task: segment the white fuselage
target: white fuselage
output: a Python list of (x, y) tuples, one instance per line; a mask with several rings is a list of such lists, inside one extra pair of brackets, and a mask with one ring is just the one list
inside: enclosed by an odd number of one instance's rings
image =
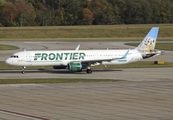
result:
[[(129, 51), (126, 57), (122, 59), (118, 59), (121, 58), (125, 55), (128, 50), (69, 50), (63, 51), (65, 50), (59, 51), (25, 51), (14, 53), (11, 57), (6, 60), (6, 63), (17, 66), (67, 66), (69, 62), (74, 62), (93, 61), (102, 61), (98, 64), (106, 64), (104, 65), (113, 64), (124, 64), (132, 62), (135, 62), (140, 60), (143, 59), (141, 55), (138, 50), (134, 49), (133, 50), (129, 50)], [(105, 60), (107, 59), (112, 59), (109, 61)]]

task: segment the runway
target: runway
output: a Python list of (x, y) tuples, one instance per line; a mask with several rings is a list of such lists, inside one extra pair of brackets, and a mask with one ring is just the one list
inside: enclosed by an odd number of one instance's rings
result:
[(93, 73), (92, 74), (88, 74), (85, 72), (86, 71), (73, 73), (66, 70), (27, 70), (25, 74), (21, 74), (21, 71), (17, 70), (14, 70), (0, 71), (0, 78), (3, 79), (10, 79), (17, 78), (15, 79), (30, 78), (76, 78), (95, 79), (113, 79), (118, 80), (137, 81), (154, 81), (163, 80), (161, 81), (168, 80), (173, 80), (173, 69), (172, 67), (170, 68), (142, 68), (124, 69), (93, 69)]
[(117, 82), (95, 83), (75, 83), (53, 84), (37, 84), (0, 85), (0, 119), (3, 120), (92, 120), (116, 120), (114, 119), (123, 120), (137, 120), (141, 119), (152, 120), (173, 120), (173, 84), (172, 80), (166, 80), (162, 81), (160, 80), (158, 81), (151, 81), (129, 82)]
[[(66, 70), (33, 70), (26, 70), (26, 74), (21, 74), (19, 70), (11, 71), (0, 71), (0, 79), (15, 78), (19, 79), (28, 78), (80, 78), (105, 79), (126, 80), (122, 82), (87, 83), (72, 83), (50, 84), (28, 84), (6, 85), (0, 85), (0, 120), (67, 120), (92, 120), (90, 119), (99, 120), (116, 120), (114, 119), (125, 120), (143, 119), (152, 120), (164, 119), (169, 120), (173, 119), (173, 73), (173, 68), (150, 68), (116, 69), (110, 69), (105, 68), (101, 69), (95, 69), (92, 74), (86, 74), (85, 71), (78, 73), (72, 73)], [(20, 50), (8, 51), (0, 51), (0, 60), (4, 60), (13, 53), (25, 49), (29, 50), (34, 49), (42, 50), (49, 49), (75, 49), (78, 44), (80, 44), (82, 49), (106, 49), (108, 48), (113, 49), (132, 48), (134, 47), (124, 46), (124, 42), (118, 41), (119, 42), (109, 41), (111, 42), (103, 41), (84, 42), (70, 41), (38, 41), (34, 42), (30, 41), (1, 41), (1, 43), (20, 46)], [(172, 62), (173, 58), (173, 52), (164, 50), (165, 54), (148, 60), (162, 60)]]

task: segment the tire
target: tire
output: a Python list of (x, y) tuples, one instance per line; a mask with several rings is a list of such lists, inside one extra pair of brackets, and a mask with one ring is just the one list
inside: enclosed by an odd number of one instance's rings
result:
[(22, 74), (25, 74), (25, 71), (22, 71)]
[(92, 72), (92, 70), (91, 69), (87, 69), (86, 72), (86, 73), (91, 74)]

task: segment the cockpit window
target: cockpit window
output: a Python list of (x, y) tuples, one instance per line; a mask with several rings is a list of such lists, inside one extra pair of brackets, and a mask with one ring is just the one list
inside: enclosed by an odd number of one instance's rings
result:
[(16, 55), (12, 55), (11, 58), (18, 58), (18, 56)]

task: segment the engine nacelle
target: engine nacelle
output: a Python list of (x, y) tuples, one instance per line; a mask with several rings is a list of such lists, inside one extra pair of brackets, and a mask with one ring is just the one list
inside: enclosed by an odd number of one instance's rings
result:
[(79, 62), (70, 62), (68, 65), (68, 69), (73, 72), (81, 72), (82, 70), (82, 64)]
[(64, 69), (68, 66), (53, 66), (54, 69)]

